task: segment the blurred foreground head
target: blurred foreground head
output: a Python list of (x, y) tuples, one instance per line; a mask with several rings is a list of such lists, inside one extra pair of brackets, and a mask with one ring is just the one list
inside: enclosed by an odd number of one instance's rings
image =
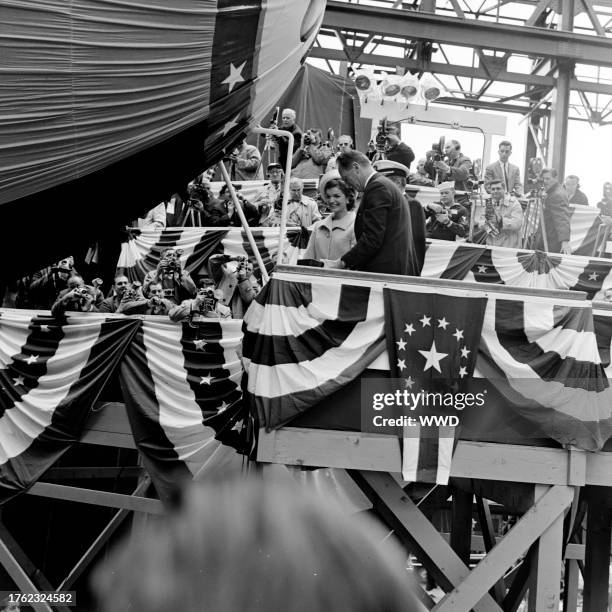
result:
[(307, 495), (296, 487), (271, 483), (256, 479), (194, 488), (186, 497), (182, 509), (162, 522), (151, 523), (145, 536), (121, 547), (94, 575), (94, 586), (102, 612), (129, 610), (141, 612), (165, 612), (169, 610), (231, 612), (242, 610), (297, 612), (326, 612), (337, 610), (356, 612), (407, 612), (424, 609), (407, 588), (411, 578), (405, 569), (405, 557), (374, 523), (341, 513), (336, 506), (313, 494)]

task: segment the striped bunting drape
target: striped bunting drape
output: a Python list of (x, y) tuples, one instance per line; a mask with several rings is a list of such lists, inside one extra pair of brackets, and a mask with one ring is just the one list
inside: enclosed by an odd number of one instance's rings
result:
[(82, 315), (74, 314), (60, 320), (46, 314), (8, 309), (0, 311), (0, 502), (4, 502), (14, 495), (25, 490), (43, 474), (70, 445), (78, 440), (89, 411), (123, 354), (140, 323), (131, 319), (92, 314)]
[(254, 402), (261, 422), (268, 428), (281, 426), (355, 378), (384, 350), (384, 313), (381, 287), (343, 283), (335, 279), (309, 278), (303, 282), (294, 282), (277, 275), (264, 288), (245, 315), (244, 324), (243, 356), (248, 372), (248, 391)]
[(489, 283), (505, 284), (514, 286), (551, 289), (565, 289), (586, 292), (589, 299), (602, 299), (605, 289), (612, 287), (612, 260), (608, 259), (556, 254), (499, 247), (490, 247), (450, 241), (429, 240), (421, 276), (431, 278), (441, 278)]
[(205, 322), (193, 327), (186, 323), (181, 326), (160, 317), (147, 317), (138, 330), (121, 363), (121, 383), (134, 438), (161, 499), (171, 501), (176, 494), (181, 480), (188, 478), (198, 478), (207, 469), (222, 464), (227, 468), (239, 468), (241, 461), (236, 453), (221, 446), (218, 440), (235, 449), (243, 446), (242, 423), (243, 416), (240, 386), (242, 368), (236, 351), (241, 340), (241, 320), (229, 320)]

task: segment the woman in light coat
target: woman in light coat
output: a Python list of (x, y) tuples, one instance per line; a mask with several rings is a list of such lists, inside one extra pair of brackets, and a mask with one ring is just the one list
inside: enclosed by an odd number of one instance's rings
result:
[(333, 260), (338, 259), (352, 248), (356, 242), (354, 231), (355, 212), (354, 211), (355, 201), (353, 191), (340, 179), (333, 178), (324, 183), (324, 196), (331, 214), (314, 226), (304, 257), (308, 259), (326, 259)]

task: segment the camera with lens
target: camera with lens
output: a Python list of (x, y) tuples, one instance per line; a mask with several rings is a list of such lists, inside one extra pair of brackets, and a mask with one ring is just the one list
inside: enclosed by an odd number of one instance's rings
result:
[(442, 136), (437, 143), (432, 143), (431, 150), (433, 154), (431, 158), (433, 162), (437, 162), (444, 161), (445, 157), (444, 148), (445, 150), (445, 138), (446, 137)]
[(76, 287), (73, 291), (74, 296), (80, 299), (81, 299), (85, 298), (88, 294), (89, 293), (86, 287), (82, 286), (80, 287)]
[(207, 287), (203, 287), (199, 289), (197, 295), (200, 301), (198, 308), (199, 312), (201, 313), (214, 311), (217, 300), (215, 295), (215, 291), (214, 286), (209, 286)]
[(387, 137), (389, 133), (389, 127), (387, 118), (385, 117), (379, 121), (379, 125), (377, 127), (377, 133), (375, 139), (375, 146), (377, 151), (381, 152), (386, 151), (387, 141)]

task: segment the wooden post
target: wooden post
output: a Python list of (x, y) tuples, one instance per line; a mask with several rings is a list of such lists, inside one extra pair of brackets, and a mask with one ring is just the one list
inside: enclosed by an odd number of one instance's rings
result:
[(601, 487), (587, 487), (587, 501), (588, 505), (587, 520), (583, 609), (589, 612), (607, 612), (608, 606), (609, 570), (612, 532), (611, 525), (611, 512), (605, 497), (606, 490)]
[(450, 543), (452, 548), (465, 565), (469, 567), (470, 561), (472, 526), (472, 510), (473, 494), (455, 488), (452, 493), (451, 526)]

